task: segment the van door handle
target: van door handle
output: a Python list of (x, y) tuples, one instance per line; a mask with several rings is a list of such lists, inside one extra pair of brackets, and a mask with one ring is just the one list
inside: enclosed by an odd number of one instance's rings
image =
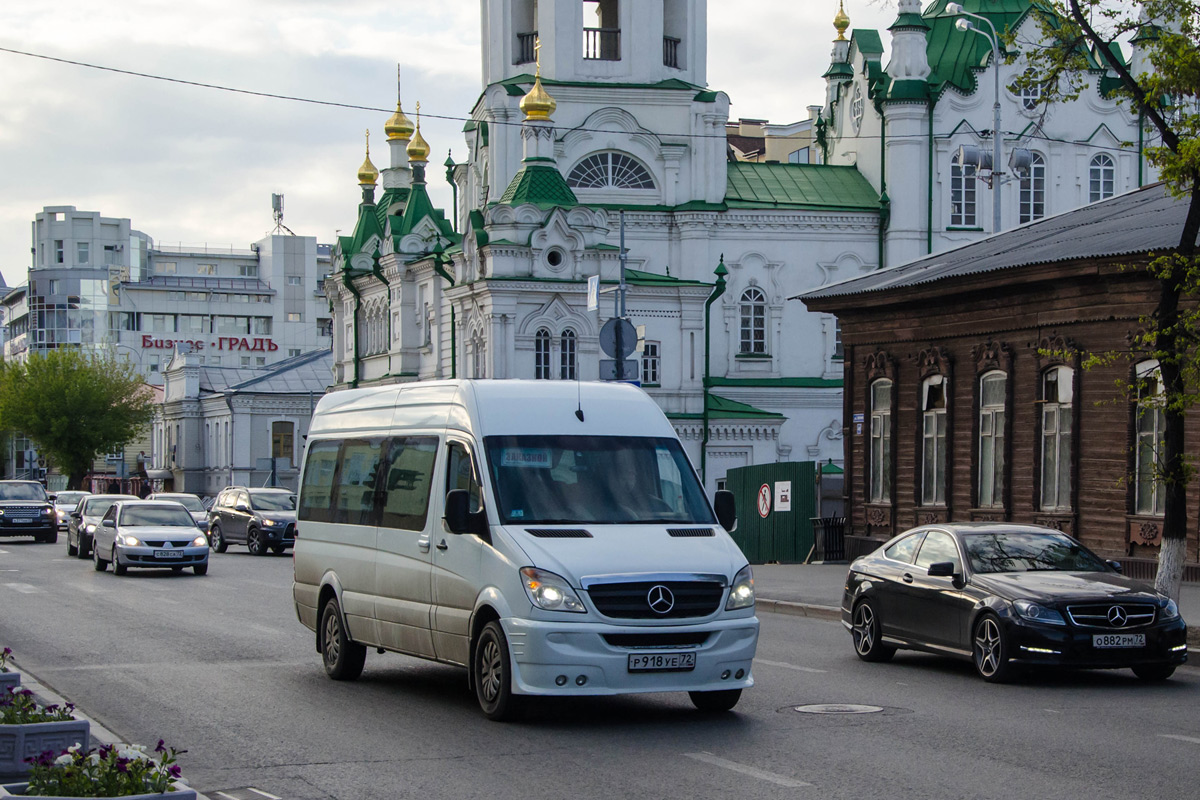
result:
[(420, 551), (424, 553), (429, 552), (430, 546), (430, 541), (427, 537), (423, 537), (418, 540), (418, 546)]
[(903, 581), (910, 584), (913, 583), (914, 577), (910, 574), (906, 572), (903, 576)]
[(444, 539), (440, 543), (435, 546), (440, 551), (444, 551), (448, 549), (448, 545)]

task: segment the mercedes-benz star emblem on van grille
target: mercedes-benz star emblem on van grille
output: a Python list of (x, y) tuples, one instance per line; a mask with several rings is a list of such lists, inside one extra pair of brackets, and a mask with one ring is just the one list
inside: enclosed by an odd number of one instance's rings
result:
[(1125, 625), (1128, 619), (1126, 612), (1121, 606), (1114, 606), (1109, 609), (1107, 617), (1110, 624), (1114, 627), (1121, 627)]
[(662, 585), (655, 585), (649, 591), (647, 597), (648, 604), (653, 611), (659, 614), (667, 614), (674, 608), (675, 600), (673, 593), (666, 587)]

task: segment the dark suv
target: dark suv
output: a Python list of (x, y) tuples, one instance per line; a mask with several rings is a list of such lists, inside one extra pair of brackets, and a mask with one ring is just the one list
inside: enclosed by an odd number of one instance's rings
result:
[(57, 517), (53, 503), (54, 495), (48, 495), (40, 483), (33, 481), (6, 480), (0, 482), (0, 536), (32, 536), (39, 543), (56, 543), (58, 534)]
[(294, 545), (296, 522), (296, 495), (285, 489), (235, 487), (222, 490), (208, 512), (209, 539), (212, 549), (219, 553), (225, 552), (231, 543), (245, 543), (253, 555), (264, 555), (269, 549), (278, 555)]

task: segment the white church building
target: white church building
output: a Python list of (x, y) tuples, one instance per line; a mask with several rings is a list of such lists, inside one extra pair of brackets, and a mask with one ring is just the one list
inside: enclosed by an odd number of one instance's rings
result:
[[(334, 312), (334, 389), (441, 378), (600, 379), (606, 371), (599, 330), (615, 314), (612, 290), (621, 278), (621, 221), (624, 217), (628, 319), (643, 332), (637, 379), (671, 419), (711, 492), (733, 467), (782, 461), (843, 459), (842, 357), (837, 321), (788, 300), (804, 291), (987, 234), (980, 223), (947, 224), (951, 150), (980, 131), (991, 101), (946, 82), (933, 104), (930, 60), (941, 26), (921, 15), (918, 3), (902, 0), (892, 39), (893, 58), (884, 70), (879, 33), (857, 31), (847, 40), (848, 18), (839, 10), (827, 100), (819, 123), (825, 164), (752, 163), (730, 160), (726, 143), (729, 96), (706, 85), (707, 0), (482, 0), (483, 90), (464, 129), (469, 152), (465, 162), (444, 164), (457, 204), (448, 215), (432, 206), (426, 187), (430, 146), (399, 105), (385, 126), (390, 165), (379, 173), (368, 155), (357, 175), (364, 194), (353, 235), (339, 238), (326, 288)], [(1045, 149), (1043, 165), (1071, 163), (1071, 177), (1043, 178), (1042, 213), (1078, 206), (1083, 144)], [(1128, 140), (1132, 123), (1101, 96), (1084, 102), (1102, 130), (1090, 138)], [(1132, 185), (1133, 155), (1114, 154), (1113, 191)], [(599, 310), (589, 310), (587, 278), (598, 275), (602, 289)], [(987, 57), (964, 68), (978, 85), (986, 82)], [(952, 109), (966, 121), (941, 136)], [(987, 204), (976, 191), (974, 213), (982, 219)], [(1031, 5), (1023, 0), (1004, 0), (995, 6)], [(937, 110), (932, 127), (919, 113)]]

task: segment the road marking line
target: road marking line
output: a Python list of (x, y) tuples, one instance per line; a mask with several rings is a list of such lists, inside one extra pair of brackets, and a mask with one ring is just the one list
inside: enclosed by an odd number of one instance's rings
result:
[(773, 661), (755, 658), (753, 663), (805, 672), (821, 674), (827, 673), (827, 670), (806, 667), (795, 665), (789, 663)]
[(798, 780), (774, 773), (747, 766), (721, 758), (707, 752), (685, 753), (686, 757), (778, 785), (789, 788), (811, 787), (813, 784)]
[(5, 549), (0, 549), (0, 555), (6, 555), (10, 554), (10, 551), (4, 550)]
[(1159, 734), (1160, 737), (1175, 740), (1196, 744), (1200, 745), (1200, 738), (1169, 734)]
[(40, 588), (30, 584), (20, 583), (6, 583), (4, 585), (19, 592), (29, 594), (43, 592)]
[(260, 795), (271, 800), (282, 800), (282, 798), (248, 786), (248, 790)]

